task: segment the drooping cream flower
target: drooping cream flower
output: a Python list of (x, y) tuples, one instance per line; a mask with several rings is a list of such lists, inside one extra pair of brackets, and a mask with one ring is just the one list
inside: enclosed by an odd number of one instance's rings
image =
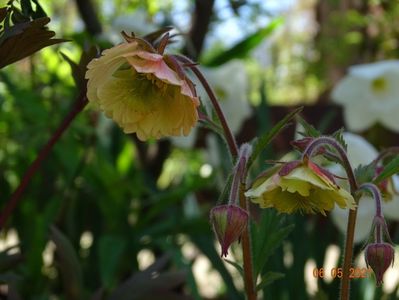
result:
[(332, 98), (335, 102), (344, 106), (344, 114), (345, 122), (348, 128), (353, 131), (361, 131), (370, 127), (376, 123), (380, 123), (387, 128), (394, 131), (399, 132), (399, 122), (396, 121), (399, 114), (399, 60), (388, 60), (379, 62), (368, 64), (354, 66), (349, 69), (348, 75), (341, 80), (334, 89), (332, 93)]
[[(378, 153), (376, 149), (362, 137), (358, 135), (350, 133), (344, 133), (343, 135), (344, 139), (348, 146), (347, 151), (348, 158), (353, 168), (368, 164), (377, 157)], [(375, 213), (375, 202), (372, 197), (365, 194), (363, 194), (359, 201), (357, 212), (354, 241), (357, 243), (364, 241), (369, 235)], [(387, 187), (388, 193), (392, 195), (390, 199), (384, 199), (382, 206), (384, 215), (386, 219), (399, 220), (399, 196), (394, 193), (393, 189), (399, 189), (399, 177), (395, 175), (392, 177), (392, 181), (389, 181)], [(345, 234), (347, 228), (348, 210), (342, 209), (336, 207), (331, 213), (333, 223), (334, 223), (341, 232)], [(340, 176), (346, 176), (343, 168), (336, 164), (333, 166), (328, 168), (331, 172)], [(346, 181), (339, 181), (337, 182), (345, 188), (348, 188)]]
[(336, 185), (332, 176), (325, 170), (310, 161), (306, 163), (298, 161), (295, 161), (284, 164), (274, 175), (261, 177), (257, 180), (252, 188), (245, 193), (246, 196), (251, 198), (252, 201), (259, 204), (263, 208), (274, 207), (280, 212), (289, 214), (298, 211), (305, 213), (320, 213), (324, 215), (326, 211), (332, 210), (336, 204), (342, 208), (354, 208), (355, 204), (354, 200), (350, 193)]
[(163, 48), (156, 50), (149, 42), (133, 37), (127, 37), (127, 42), (102, 52), (102, 56), (91, 61), (88, 65), (86, 76), (88, 80), (87, 91), (87, 96), (90, 101), (96, 104), (105, 112), (106, 116), (114, 120), (127, 133), (136, 133), (140, 140), (146, 140), (150, 138), (160, 138), (166, 136), (188, 135), (192, 127), (196, 124), (198, 117), (197, 108), (199, 102), (193, 85), (176, 62), (172, 60), (171, 56), (163, 55)]

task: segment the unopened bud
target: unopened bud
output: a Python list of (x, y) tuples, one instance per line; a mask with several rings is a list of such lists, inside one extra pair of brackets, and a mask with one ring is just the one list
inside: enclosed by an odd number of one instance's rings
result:
[(227, 256), (228, 252), (228, 249), (232, 243), (240, 238), (242, 233), (246, 229), (248, 222), (249, 216), (248, 212), (236, 205), (228, 204), (230, 205), (223, 205), (217, 206), (212, 209), (210, 213), (210, 220), (213, 226), (214, 231), (221, 246), (222, 253), (221, 256)]
[(383, 276), (388, 267), (394, 263), (394, 248), (390, 244), (386, 243), (374, 243), (368, 245), (365, 250), (365, 256), (366, 264), (372, 268), (376, 276), (377, 286), (381, 285), (383, 281)]

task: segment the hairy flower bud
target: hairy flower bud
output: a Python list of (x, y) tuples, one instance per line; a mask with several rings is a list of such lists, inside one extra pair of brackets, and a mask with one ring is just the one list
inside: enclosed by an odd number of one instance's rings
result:
[(372, 268), (376, 276), (377, 286), (381, 285), (383, 281), (383, 276), (388, 267), (394, 263), (394, 248), (388, 243), (374, 243), (368, 245), (365, 250), (365, 258), (366, 264)]
[(228, 252), (228, 249), (232, 243), (240, 238), (242, 233), (246, 229), (248, 222), (249, 216), (248, 212), (238, 206), (231, 204), (227, 205), (222, 205), (214, 207), (210, 212), (210, 221), (213, 227), (214, 231), (221, 246), (222, 253), (221, 256), (227, 256)]

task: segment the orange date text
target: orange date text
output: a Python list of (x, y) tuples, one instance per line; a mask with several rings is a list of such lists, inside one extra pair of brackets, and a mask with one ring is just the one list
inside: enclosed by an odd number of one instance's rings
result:
[[(339, 267), (335, 267), (327, 270), (328, 269), (320, 268), (314, 268), (313, 271), (313, 276), (316, 278), (332, 277), (334, 279), (336, 278), (341, 279), (343, 276), (343, 268)], [(370, 276), (371, 275), (373, 271), (370, 267), (366, 268), (355, 267), (351, 267), (349, 270), (349, 278), (352, 279), (366, 278)]]

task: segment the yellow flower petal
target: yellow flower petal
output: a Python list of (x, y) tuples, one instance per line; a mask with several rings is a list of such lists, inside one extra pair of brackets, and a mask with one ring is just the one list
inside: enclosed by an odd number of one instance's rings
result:
[(98, 91), (99, 104), (106, 114), (116, 121), (124, 130), (127, 133), (137, 132), (138, 138), (144, 140), (150, 138), (159, 138), (165, 136), (174, 136), (184, 134), (188, 134), (196, 122), (198, 117), (195, 104), (190, 97), (181, 94), (179, 86), (165, 84), (161, 87), (154, 84), (149, 80), (145, 78), (137, 78), (141, 76), (130, 69), (124, 71), (120, 71), (106, 82)]

